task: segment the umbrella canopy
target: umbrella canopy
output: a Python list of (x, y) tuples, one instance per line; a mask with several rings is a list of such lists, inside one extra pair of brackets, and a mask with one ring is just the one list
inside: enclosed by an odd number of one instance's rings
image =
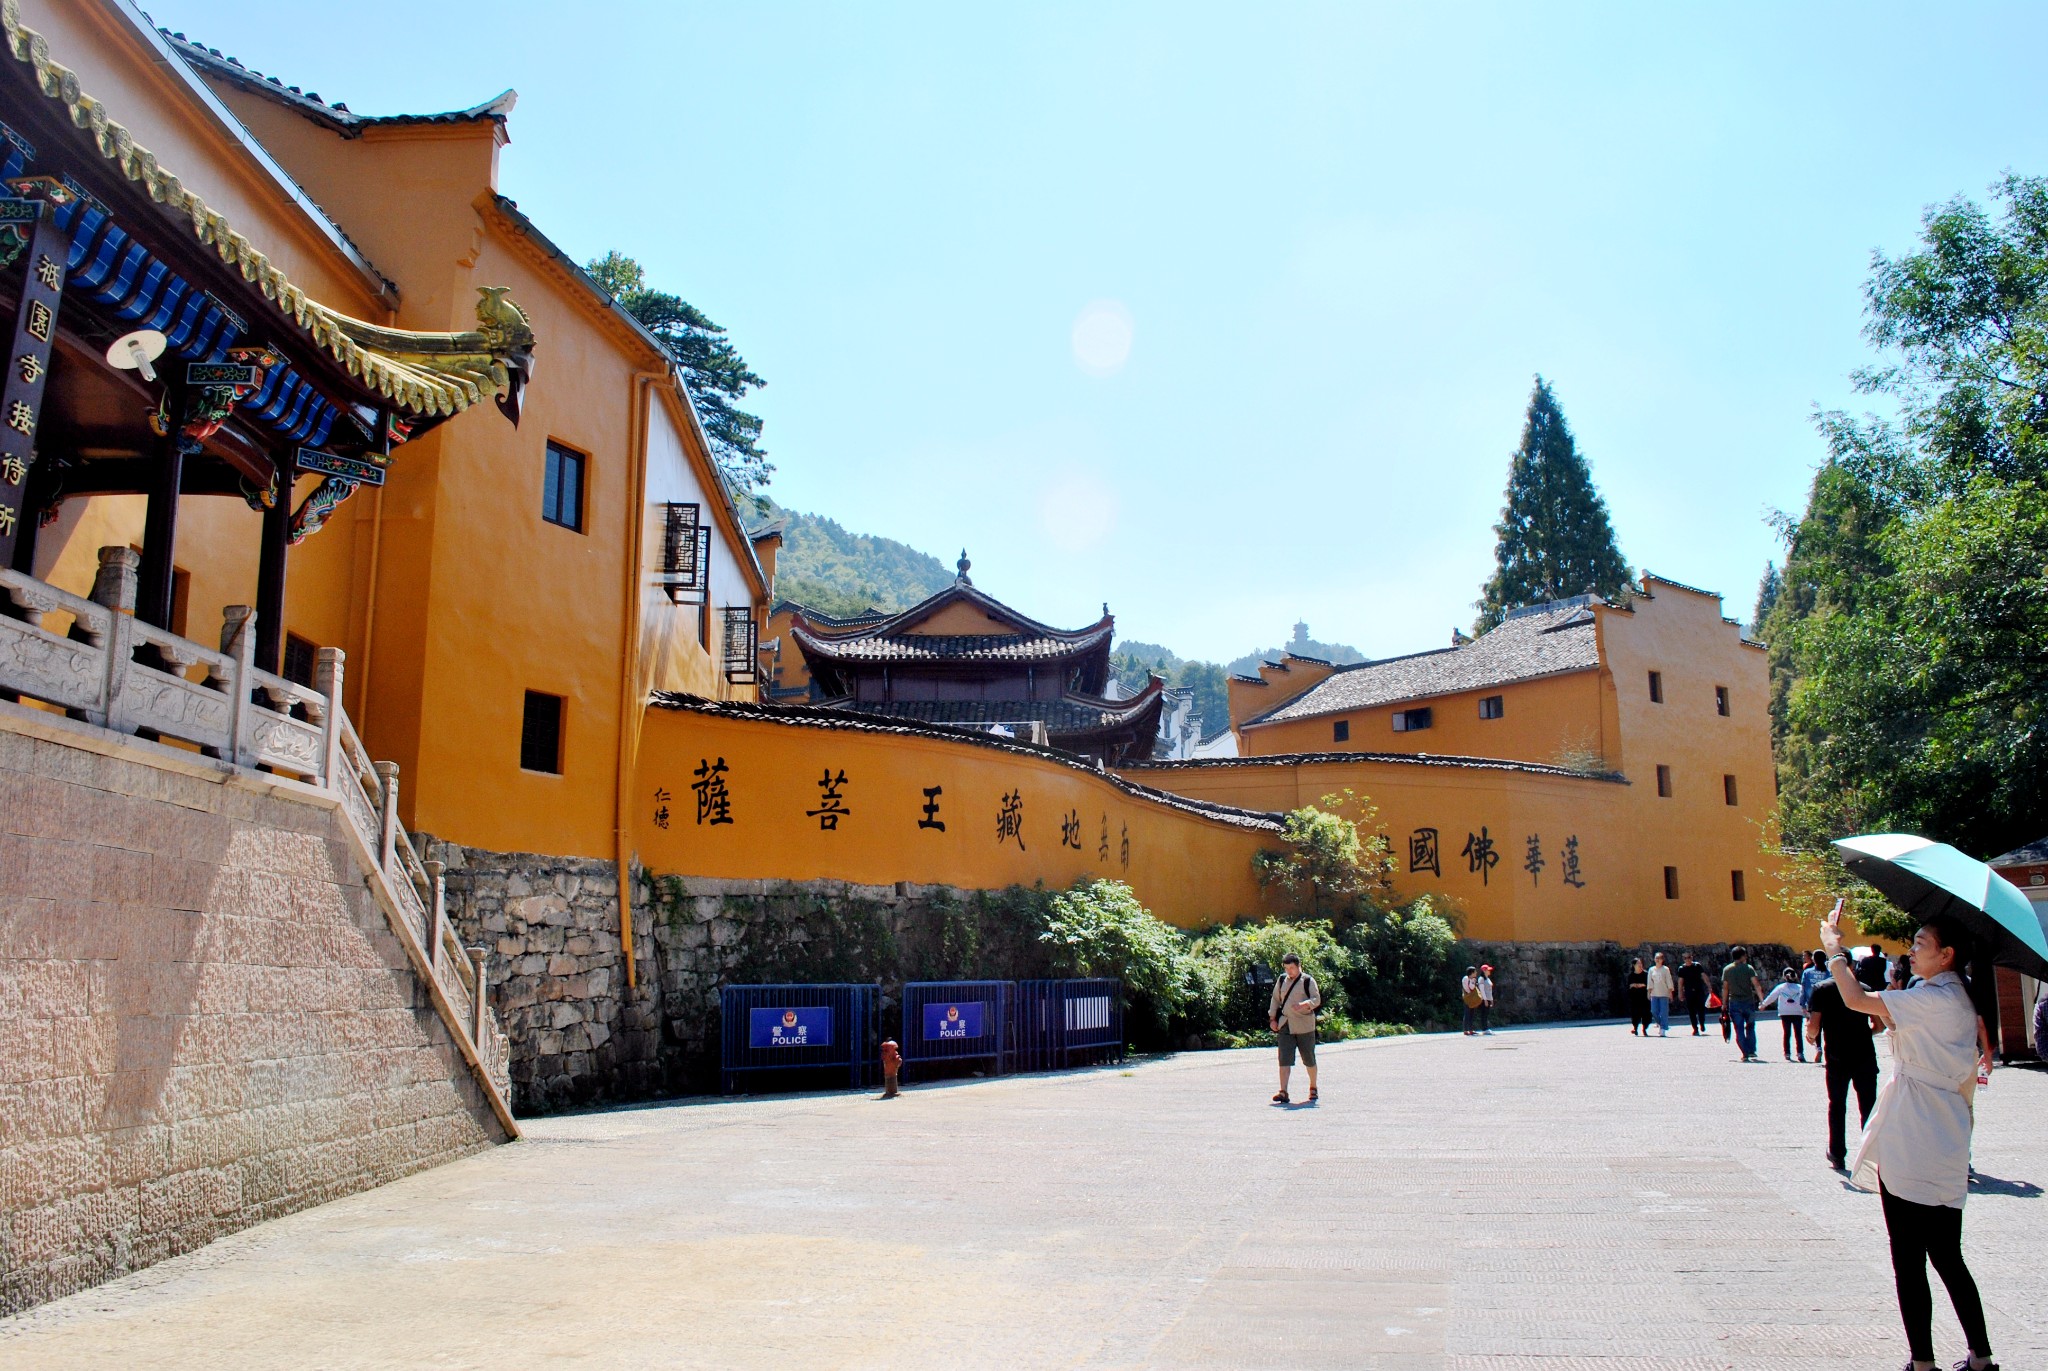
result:
[(1912, 835), (1871, 834), (1834, 841), (1848, 868), (1914, 918), (1924, 920), (1945, 914), (1956, 919), (1992, 948), (1996, 963), (2048, 980), (2048, 935), (2027, 896), (1989, 866), (1945, 845)]

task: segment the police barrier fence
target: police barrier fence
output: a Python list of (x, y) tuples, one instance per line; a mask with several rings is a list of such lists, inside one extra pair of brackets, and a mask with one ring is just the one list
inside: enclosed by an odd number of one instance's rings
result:
[(806, 1069), (817, 1071), (845, 1070), (847, 1086), (857, 1089), (874, 1083), (878, 1072), (877, 985), (841, 983), (724, 986), (720, 991), (721, 1031), (721, 1084), (724, 1092), (732, 1093), (741, 1074)]
[(906, 1068), (918, 1063), (987, 1060), (991, 1074), (1003, 1071), (1010, 1048), (1013, 983), (1004, 981), (906, 982), (903, 992), (900, 1046)]
[(1122, 982), (1111, 978), (1021, 981), (1016, 984), (1012, 1061), (1014, 1070), (1047, 1070), (1122, 1058), (1124, 1049)]

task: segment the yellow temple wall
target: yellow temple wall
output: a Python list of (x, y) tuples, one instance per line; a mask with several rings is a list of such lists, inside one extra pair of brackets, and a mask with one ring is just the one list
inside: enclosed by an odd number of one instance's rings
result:
[[(640, 861), (654, 871), (731, 879), (838, 880), (867, 884), (906, 882), (983, 890), (1040, 883), (1061, 888), (1088, 876), (1125, 880), (1155, 915), (1189, 929), (1269, 911), (1251, 866), (1256, 851), (1280, 846), (1276, 832), (1244, 827), (1179, 808), (1076, 763), (975, 741), (654, 707), (647, 712), (633, 801), (634, 842)], [(698, 821), (697, 770), (723, 760), (732, 822)], [(846, 776), (839, 803), (850, 812), (828, 831), (811, 812), (824, 806), (820, 781), (828, 774)], [(999, 836), (998, 817), (1009, 794), (1021, 804), (1021, 841)], [(937, 787), (941, 830), (920, 827), (927, 787)], [(1067, 820), (1077, 825), (1078, 847), (1064, 840)]]
[[(1421, 753), (1552, 763), (1567, 749), (1585, 749), (1606, 758), (1610, 733), (1604, 728), (1603, 687), (1598, 669), (1591, 669), (1458, 693), (1400, 701), (1376, 707), (1240, 728), (1241, 754), (1248, 756), (1330, 751)], [(1394, 732), (1393, 717), (1400, 708), (1431, 707), (1432, 727), (1416, 732)], [(1502, 718), (1480, 719), (1477, 702), (1495, 694), (1504, 698)], [(1348, 741), (1335, 741), (1333, 725), (1340, 720), (1350, 722)]]

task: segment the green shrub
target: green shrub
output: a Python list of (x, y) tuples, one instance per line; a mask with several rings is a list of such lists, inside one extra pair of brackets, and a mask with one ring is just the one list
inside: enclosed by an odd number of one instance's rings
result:
[(1352, 1005), (1368, 1019), (1407, 1024), (1452, 1023), (1459, 1015), (1457, 954), (1458, 918), (1440, 898), (1423, 896), (1405, 906), (1388, 909), (1366, 908), (1343, 938), (1353, 961), (1345, 983)]
[(1195, 995), (1186, 934), (1156, 918), (1140, 903), (1129, 886), (1118, 880), (1083, 882), (1050, 898), (1045, 927), (1038, 940), (1049, 950), (1052, 976), (1118, 976), (1124, 983), (1127, 1038), (1138, 1046), (1169, 1046), (1173, 1027)]
[(1202, 1015), (1188, 1014), (1189, 1030), (1207, 1036), (1247, 1032), (1266, 1032), (1273, 978), (1281, 973), (1283, 957), (1291, 952), (1301, 958), (1304, 970), (1315, 977), (1323, 996), (1325, 1014), (1344, 1015), (1350, 1010), (1344, 983), (1353, 969), (1353, 958), (1327, 921), (1246, 922), (1205, 931), (1193, 940), (1193, 955), (1199, 967), (1198, 980), (1205, 1001)]

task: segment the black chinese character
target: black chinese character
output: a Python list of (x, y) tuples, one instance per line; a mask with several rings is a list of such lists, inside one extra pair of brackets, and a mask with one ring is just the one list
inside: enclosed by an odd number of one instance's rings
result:
[(939, 797), (943, 791), (942, 785), (921, 789), (925, 798), (922, 807), (923, 816), (918, 822), (919, 829), (931, 829), (943, 832), (946, 828), (945, 823), (937, 817), (939, 810)]
[(653, 821), (658, 828), (665, 830), (669, 827), (670, 819), (669, 804), (672, 798), (671, 793), (664, 788), (657, 788), (653, 794), (657, 806), (654, 812)]
[(1020, 851), (1027, 849), (1021, 834), (1022, 822), (1021, 791), (1012, 791), (1002, 798), (997, 827), (999, 845), (1008, 838), (1015, 838)]
[(1540, 872), (1547, 864), (1542, 853), (1540, 835), (1531, 833), (1526, 840), (1526, 849), (1523, 867), (1532, 876), (1532, 885), (1540, 884)]
[(1576, 835), (1570, 835), (1564, 843), (1561, 858), (1561, 878), (1566, 885), (1576, 888), (1583, 888), (1585, 884), (1581, 871), (1578, 840)]
[(1102, 816), (1098, 857), (1099, 861), (1108, 862), (1110, 855), (1110, 834), (1107, 816), (1105, 812)]
[(1130, 864), (1131, 852), (1130, 836), (1127, 821), (1122, 825), (1121, 834), (1121, 849), (1120, 854), (1122, 867), (1127, 870)]
[(1438, 844), (1438, 830), (1431, 828), (1419, 828), (1414, 830), (1408, 842), (1408, 869), (1411, 874), (1426, 870), (1441, 877)]
[(1062, 846), (1078, 850), (1082, 849), (1081, 824), (1076, 810), (1071, 810), (1062, 820)]
[(713, 761), (700, 759), (700, 766), (692, 773), (698, 778), (691, 787), (697, 793), (696, 822), (700, 825), (733, 825), (730, 798), (726, 782), (729, 767), (722, 756)]
[(818, 784), (821, 790), (820, 808), (806, 811), (807, 816), (818, 818), (821, 831), (836, 831), (840, 817), (850, 817), (851, 810), (843, 804), (841, 789), (847, 785), (847, 777), (842, 769), (835, 777), (831, 767), (826, 767)]
[(1490, 871), (1499, 861), (1495, 840), (1491, 839), (1486, 825), (1476, 834), (1468, 833), (1468, 839), (1461, 853), (1468, 861), (1468, 874), (1481, 874), (1483, 885), (1490, 883)]

